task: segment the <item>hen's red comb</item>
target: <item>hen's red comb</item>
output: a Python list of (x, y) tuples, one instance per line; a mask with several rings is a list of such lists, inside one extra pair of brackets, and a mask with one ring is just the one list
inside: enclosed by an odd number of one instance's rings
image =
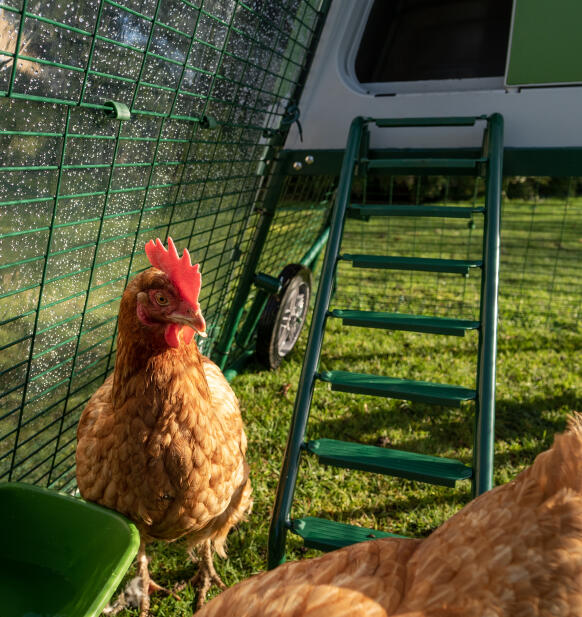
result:
[(201, 286), (201, 274), (199, 271), (199, 264), (192, 265), (188, 250), (184, 249), (182, 257), (179, 257), (174, 243), (171, 237), (168, 237), (168, 250), (166, 250), (158, 237), (155, 242), (151, 239), (145, 246), (145, 251), (151, 265), (163, 271), (178, 290), (183, 299), (190, 303), (194, 310), (199, 310), (198, 298)]

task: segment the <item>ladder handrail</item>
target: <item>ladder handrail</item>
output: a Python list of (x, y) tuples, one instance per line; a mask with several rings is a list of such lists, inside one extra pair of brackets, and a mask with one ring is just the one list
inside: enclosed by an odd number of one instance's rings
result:
[(351, 124), (345, 153), (342, 164), (336, 204), (332, 217), (330, 229), (312, 321), (291, 422), (288, 439), (278, 486), (270, 528), (268, 552), (268, 564), (269, 570), (285, 561), (285, 538), (290, 525), (289, 515), (295, 487), (300, 455), (314, 387), (314, 377), (317, 372), (324, 331), (327, 309), (332, 293), (336, 259), (330, 260), (330, 256), (337, 255), (343, 231), (344, 217), (350, 199), (353, 171), (359, 156), (363, 127), (367, 121), (362, 117), (356, 117)]
[(496, 366), (498, 298), (500, 249), (500, 222), (503, 155), (503, 118), (498, 112), (489, 116), (487, 143), (487, 154), (488, 158), (487, 175), (486, 212), (483, 245), (483, 263), (484, 271), (482, 277), (480, 318), (482, 325), (480, 332), (480, 352), (477, 375), (477, 389), (478, 393), (475, 414), (474, 450), (473, 454), (474, 462), (473, 495), (477, 496), (492, 488), (493, 472)]

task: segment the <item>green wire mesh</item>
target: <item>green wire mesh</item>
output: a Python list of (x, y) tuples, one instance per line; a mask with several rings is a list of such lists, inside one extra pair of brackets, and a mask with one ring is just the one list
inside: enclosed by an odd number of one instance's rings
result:
[[(278, 277), (284, 267), (290, 264), (301, 264), (314, 270), (317, 265), (317, 258), (324, 249), (327, 236), (328, 224), (337, 178), (333, 176), (286, 176), (283, 181), (275, 212), (254, 273)], [(237, 365), (242, 355), (246, 357), (254, 352), (256, 344), (256, 333), (253, 325), (256, 312), (255, 302), (259, 302), (258, 306), (263, 308), (269, 293), (252, 286), (249, 292), (233, 342), (228, 365)], [(313, 281), (312, 285), (314, 294), (317, 282)], [(249, 230), (253, 229), (256, 225), (250, 225)]]
[[(582, 315), (582, 286), (579, 275), (582, 225), (581, 179), (506, 178), (502, 210), (499, 304), (499, 317), (502, 324), (507, 321), (546, 329), (579, 327)], [(334, 307), (434, 315), (471, 319), (479, 318), (480, 277), (478, 272), (467, 276), (391, 270), (365, 270), (353, 268), (347, 262), (339, 262)], [(367, 221), (349, 219), (346, 224), (342, 249), (346, 253), (356, 253), (452, 259), (480, 259), (483, 216), (475, 214), (471, 220), (415, 217), (372, 218)], [(379, 184), (357, 189), (357, 200), (410, 205), (411, 211), (416, 204), (433, 204), (478, 206), (483, 204), (483, 184), (481, 178), (407, 177), (385, 177)], [(516, 191), (515, 187), (527, 182), (528, 191)]]
[[(263, 161), (295, 116), (289, 112), (300, 89), (323, 14), (320, 0), (121, 0), (88, 0), (48, 3), (37, 0), (11, 0), (0, 5), (0, 137), (3, 154), (0, 173), (0, 481), (17, 480), (68, 490), (74, 488), (75, 425), (87, 400), (114, 366), (118, 300), (130, 277), (148, 266), (142, 248), (150, 238), (172, 236), (179, 248), (187, 247), (204, 272), (201, 304), (210, 329), (201, 349), (209, 355), (230, 306), (250, 237), (249, 226), (257, 222), (253, 212), (264, 180)], [(128, 108), (130, 120), (115, 119), (109, 100)]]
[(334, 191), (337, 180), (334, 176), (308, 176), (304, 177), (290, 176), (285, 178), (282, 193), (258, 267), (258, 271), (277, 275), (288, 263), (299, 263), (312, 244), (314, 240), (327, 226), (329, 213), (333, 200)]

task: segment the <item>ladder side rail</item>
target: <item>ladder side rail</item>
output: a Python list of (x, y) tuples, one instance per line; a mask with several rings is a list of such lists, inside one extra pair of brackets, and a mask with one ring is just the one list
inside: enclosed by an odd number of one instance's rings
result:
[(500, 256), (500, 226), (503, 150), (503, 117), (497, 113), (490, 115), (486, 145), (489, 160), (487, 168), (486, 187), (486, 213), (483, 240), (483, 262), (484, 270), (481, 286), (481, 322), (477, 379), (477, 392), (473, 465), (474, 469), (473, 495), (477, 496), (492, 488), (493, 478), (496, 360), (498, 313), (499, 264)]
[(350, 200), (353, 174), (359, 156), (363, 130), (368, 121), (362, 117), (355, 117), (351, 124), (341, 170), (337, 196), (331, 220), (330, 233), (327, 244), (302, 370), (299, 381), (288, 439), (274, 505), (269, 534), (268, 551), (268, 568), (272, 569), (285, 561), (285, 547), (286, 535), (290, 525), (289, 517), (297, 478), (300, 454), (304, 444), (304, 438), (324, 334), (324, 327), (328, 308), (332, 292), (338, 253), (342, 237), (345, 213)]

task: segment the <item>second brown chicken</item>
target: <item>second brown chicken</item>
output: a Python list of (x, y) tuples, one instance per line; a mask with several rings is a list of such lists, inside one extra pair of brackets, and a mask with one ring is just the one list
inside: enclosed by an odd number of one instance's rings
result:
[(205, 606), (197, 617), (445, 617), (579, 617), (582, 613), (582, 415), (571, 419), (569, 430), (556, 437), (553, 447), (537, 457), (533, 465), (509, 483), (482, 494), (425, 539), (378, 539), (347, 547), (315, 559), (285, 564), (235, 585)]

